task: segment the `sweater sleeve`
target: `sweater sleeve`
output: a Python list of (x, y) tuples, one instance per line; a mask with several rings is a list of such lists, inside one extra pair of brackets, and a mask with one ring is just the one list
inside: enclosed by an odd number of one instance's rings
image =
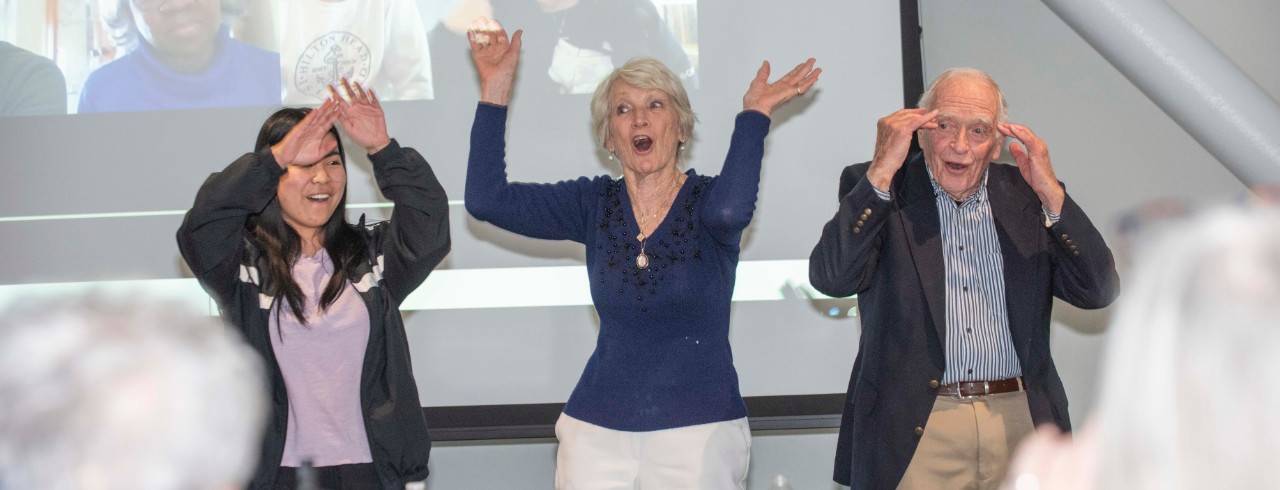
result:
[(477, 109), (471, 135), (471, 146), (466, 179), (465, 206), (469, 213), (477, 219), (491, 223), (503, 229), (526, 236), (543, 239), (563, 239), (584, 242), (587, 234), (589, 203), (595, 194), (592, 180), (586, 177), (549, 184), (513, 183), (507, 181), (505, 154), (505, 132), (507, 108), (481, 103)]
[(221, 303), (228, 300), (239, 274), (239, 267), (246, 236), (246, 220), (251, 214), (260, 213), (275, 196), (279, 178), (285, 172), (276, 162), (269, 148), (261, 152), (246, 154), (233, 162), (220, 172), (212, 174), (199, 189), (192, 207), (187, 213), (177, 233), (177, 241), (182, 257), (204, 288)]
[(709, 188), (702, 212), (701, 220), (713, 238), (722, 245), (737, 245), (743, 231), (751, 222), (758, 193), (765, 138), (768, 133), (771, 121), (768, 117), (758, 111), (744, 111), (737, 116), (729, 150), (722, 171)]
[(370, 157), (376, 180), (384, 196), (394, 203), (390, 223), (386, 225), (377, 245), (379, 254), (383, 257), (384, 283), (398, 304), (420, 285), (449, 252), (451, 247), (448, 201), (445, 191), (427, 161), (413, 148), (402, 148), (394, 138), (389, 145)]

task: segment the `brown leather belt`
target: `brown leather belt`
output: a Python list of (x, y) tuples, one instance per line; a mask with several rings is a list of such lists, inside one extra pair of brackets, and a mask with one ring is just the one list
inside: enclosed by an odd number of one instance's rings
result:
[(995, 381), (973, 381), (953, 383), (939, 386), (938, 391), (938, 396), (948, 396), (964, 398), (1022, 391), (1024, 387), (1021, 376)]

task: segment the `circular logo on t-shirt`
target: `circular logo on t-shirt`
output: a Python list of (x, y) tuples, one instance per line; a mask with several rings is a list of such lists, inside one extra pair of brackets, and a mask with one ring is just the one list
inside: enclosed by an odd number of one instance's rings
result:
[(342, 78), (363, 83), (367, 81), (371, 70), (372, 58), (368, 45), (354, 33), (336, 31), (323, 35), (310, 43), (299, 58), (295, 68), (294, 84), (300, 92), (318, 98), (327, 98), (329, 85), (340, 86)]

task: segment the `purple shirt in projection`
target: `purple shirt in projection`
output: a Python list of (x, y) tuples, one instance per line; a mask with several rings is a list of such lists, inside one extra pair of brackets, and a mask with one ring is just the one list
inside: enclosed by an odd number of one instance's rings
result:
[(274, 311), (269, 315), (272, 346), (284, 379), (289, 400), (287, 431), (281, 466), (299, 467), (308, 459), (316, 467), (372, 462), (361, 410), (359, 389), (362, 366), (370, 329), (368, 310), (360, 296), (349, 283), (341, 296), (325, 311), (319, 311), (318, 303), (334, 267), (330, 257), (323, 248), (315, 256), (298, 258), (292, 269), (293, 276), (306, 298), (307, 325), (302, 325), (287, 310), (277, 318)]

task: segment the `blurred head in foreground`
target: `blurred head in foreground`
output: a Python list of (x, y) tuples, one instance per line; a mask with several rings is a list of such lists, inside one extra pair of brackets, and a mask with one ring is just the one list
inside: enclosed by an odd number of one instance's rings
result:
[(214, 319), (168, 303), (80, 298), (72, 301), (28, 303), (0, 314), (0, 489), (217, 489), (242, 487), (255, 467), (266, 411), (265, 384), (248, 381), (264, 378), (260, 358), (232, 331)]
[(1280, 474), (1273, 468), (1280, 457), (1280, 384), (1274, 380), (1275, 359), (1280, 351), (1280, 208), (1222, 209), (1171, 223), (1133, 252), (1135, 261), (1113, 319), (1100, 376), (1100, 398), (1092, 418), (1073, 442), (1046, 429), (1023, 445), (1006, 483), (1012, 488), (1114, 488), (1137, 489), (1174, 488), (1280, 488)]

